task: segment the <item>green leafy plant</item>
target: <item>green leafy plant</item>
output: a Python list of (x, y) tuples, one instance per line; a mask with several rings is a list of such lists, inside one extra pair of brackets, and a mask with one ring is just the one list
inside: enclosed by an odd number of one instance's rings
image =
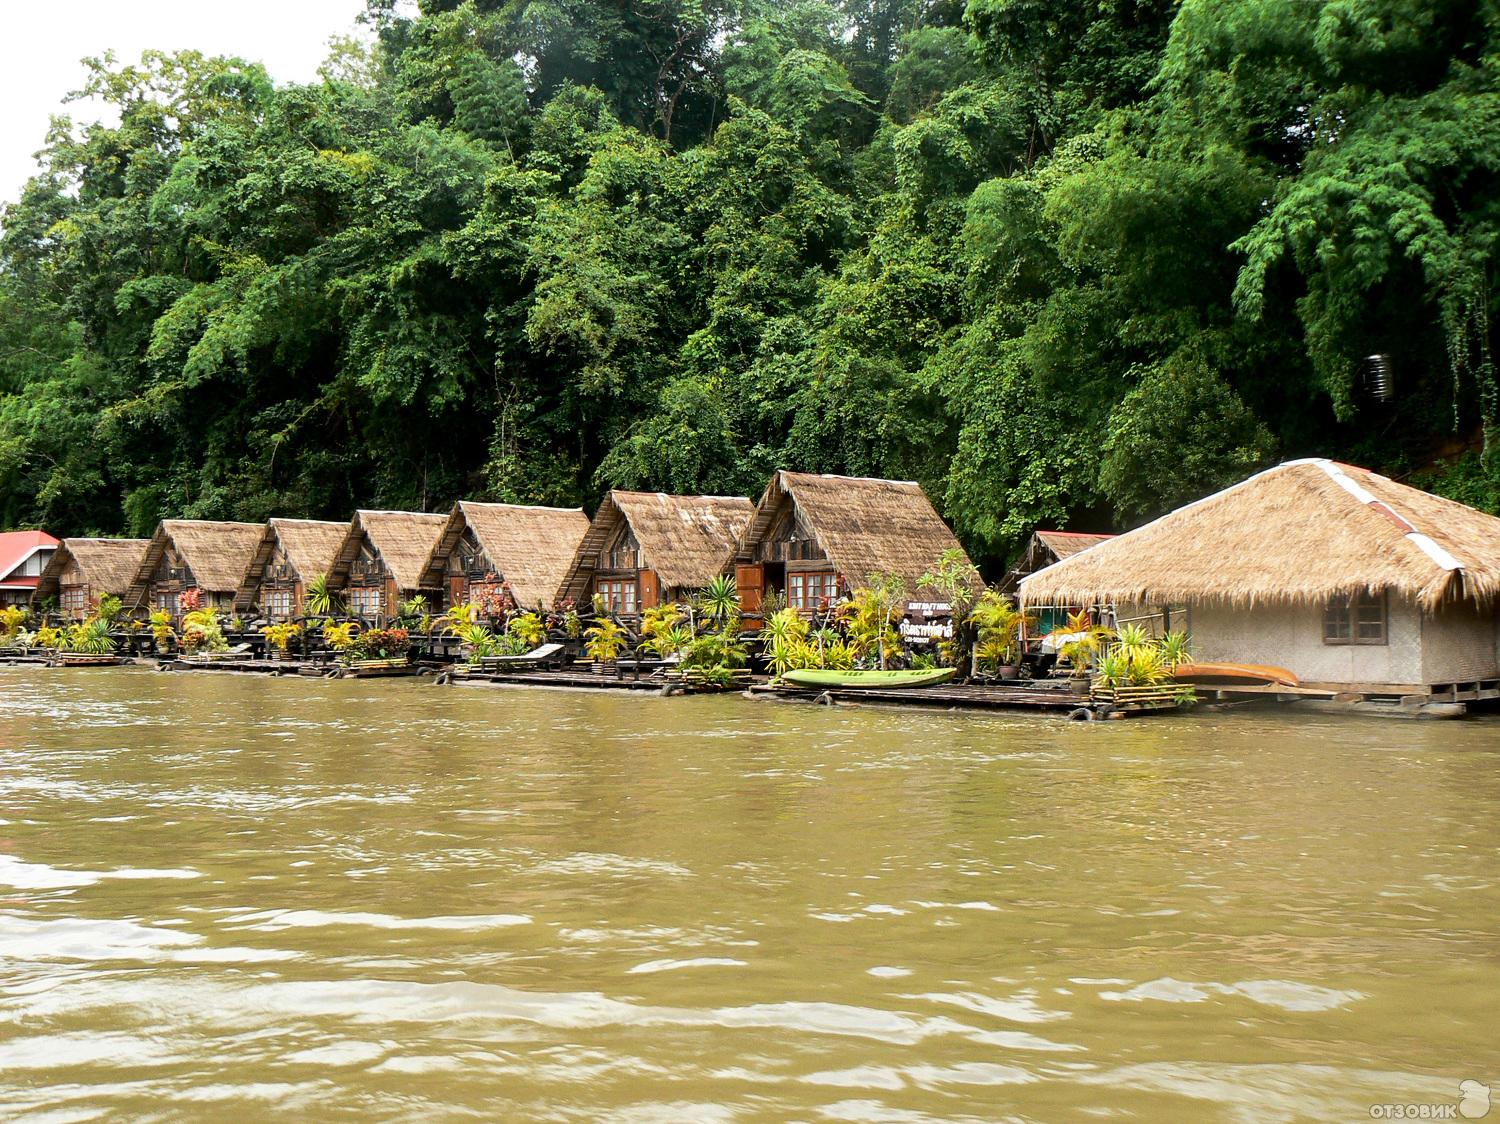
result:
[(534, 612), (525, 612), (513, 616), (506, 625), (506, 633), (514, 638), (523, 646), (521, 654), (534, 649), (546, 640), (546, 627), (539, 615)]
[(64, 644), (66, 639), (65, 630), (56, 626), (43, 625), (36, 630), (35, 641), (37, 646), (44, 649), (59, 649)]
[(317, 616), (329, 616), (342, 615), (345, 611), (345, 605), (341, 597), (330, 589), (327, 573), (318, 573), (306, 582), (304, 590), (304, 607), (307, 614)]
[(459, 638), (468, 650), (468, 663), (476, 665), (487, 657), (501, 654), (501, 638), (496, 636), (486, 625), (474, 622), (452, 629), (453, 633)]
[(977, 638), (974, 650), (977, 663), (991, 670), (1016, 663), (1019, 656), (1018, 642), (1021, 628), (1029, 619), (1009, 598), (992, 589), (986, 589), (977, 600), (968, 618)]
[(29, 611), (23, 607), (15, 606), (8, 606), (0, 610), (0, 643), (8, 644), (12, 643), (29, 618)]
[(177, 644), (177, 634), (172, 624), (171, 614), (165, 608), (151, 612), (148, 623), (151, 629), (153, 640), (159, 651), (168, 651)]
[(1175, 671), (1178, 666), (1191, 661), (1190, 640), (1186, 633), (1179, 631), (1173, 631), (1165, 634), (1159, 642), (1163, 661), (1168, 668)]
[(900, 579), (891, 575), (871, 574), (869, 585), (855, 589), (850, 601), (842, 610), (850, 646), (860, 661), (870, 660), (883, 669), (900, 654), (902, 646), (897, 627), (900, 603), (905, 600), (905, 589)]
[(66, 646), (67, 650), (83, 654), (102, 655), (113, 652), (116, 647), (108, 622), (92, 615), (84, 621), (70, 626), (67, 631)]
[(270, 646), (285, 655), (288, 651), (292, 642), (302, 636), (304, 629), (300, 624), (288, 622), (280, 622), (267, 626), (261, 630)]
[(1095, 623), (1087, 609), (1070, 614), (1063, 631), (1076, 637), (1062, 645), (1058, 653), (1059, 659), (1066, 663), (1076, 676), (1086, 673), (1107, 642), (1115, 636), (1112, 629)]
[(339, 623), (325, 623), (322, 633), (324, 643), (337, 652), (346, 655), (355, 649), (359, 641), (359, 626), (357, 622), (350, 621)]
[(598, 663), (609, 663), (618, 659), (628, 640), (628, 634), (618, 623), (605, 616), (585, 632), (585, 651), (590, 659)]
[(722, 574), (714, 577), (698, 592), (697, 603), (700, 611), (711, 621), (721, 625), (740, 616), (741, 604), (735, 579), (731, 576)]
[(201, 652), (217, 652), (227, 650), (228, 644), (223, 632), (217, 609), (210, 605), (192, 609), (183, 616), (180, 640), (182, 648), (190, 654)]

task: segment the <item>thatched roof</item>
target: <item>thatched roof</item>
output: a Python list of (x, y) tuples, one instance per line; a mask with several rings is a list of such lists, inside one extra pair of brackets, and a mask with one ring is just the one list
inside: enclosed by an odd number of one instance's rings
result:
[(1321, 459), (1287, 462), (1029, 576), (1019, 586), (1025, 604), (1155, 603), (1220, 602), (1246, 607), (1262, 604), (1319, 604), (1366, 589), (1395, 591), (1431, 609), (1448, 598), (1467, 597), (1490, 602), (1500, 590), (1500, 519), (1355, 467)]
[(1111, 534), (1099, 534), (1059, 531), (1036, 531), (1034, 537), (1059, 561), (1115, 537)]
[(237, 588), (260, 540), (263, 525), (255, 523), (187, 520), (162, 520), (149, 542), (125, 601), (127, 608), (138, 608), (145, 604), (150, 582), (168, 546), (172, 546), (191, 572), (198, 588), (213, 594), (233, 593)]
[(640, 546), (641, 568), (656, 571), (664, 589), (698, 588), (722, 572), (731, 559), (737, 540), (751, 516), (753, 505), (746, 497), (686, 496), (616, 490), (607, 495), (579, 546), (561, 588), (560, 598), (578, 600), (585, 598), (598, 554), (609, 544), (622, 523), (628, 525)]
[(241, 612), (247, 611), (256, 603), (263, 577), (279, 546), (283, 549), (297, 577), (304, 582), (329, 571), (348, 530), (348, 523), (297, 519), (271, 518), (265, 525), (256, 552), (244, 574), (235, 596), (234, 607)]
[(522, 606), (550, 609), (557, 599), (559, 590), (591, 521), (582, 509), (545, 507), (462, 501), (456, 504), (425, 566), (423, 585), (428, 588), (441, 588), (449, 557), (456, 548), (466, 530), (470, 530), (489, 561), (508, 584), (515, 599)]
[(742, 561), (753, 561), (758, 544), (772, 531), (786, 502), (793, 504), (802, 524), (837, 569), (856, 587), (877, 573), (900, 577), (911, 595), (916, 595), (918, 578), (935, 568), (944, 551), (964, 549), (916, 482), (803, 473), (781, 470), (774, 475), (755, 509), (754, 517), (739, 541), (736, 557)]
[(403, 593), (431, 587), (422, 585), (425, 570), (433, 549), (448, 520), (445, 514), (368, 510), (360, 510), (355, 513), (328, 574), (330, 587), (337, 589), (347, 585), (350, 567), (358, 557), (361, 539), (367, 538)]
[(62, 542), (39, 577), (35, 598), (58, 597), (61, 576), (69, 564), (76, 561), (83, 579), (89, 585), (92, 597), (107, 593), (124, 598), (137, 574), (149, 540), (139, 539), (68, 538)]

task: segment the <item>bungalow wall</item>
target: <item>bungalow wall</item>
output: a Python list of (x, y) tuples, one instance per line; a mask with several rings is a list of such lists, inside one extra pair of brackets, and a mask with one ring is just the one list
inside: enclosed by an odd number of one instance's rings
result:
[[(175, 619), (181, 616), (180, 601), (183, 592), (199, 588), (190, 568), (174, 547), (168, 544), (148, 586), (147, 600), (150, 611), (165, 610)], [(232, 612), (233, 591), (216, 591), (202, 590), (202, 605)]]
[(453, 550), (449, 553), (444, 570), (446, 603), (443, 608), (489, 601), (499, 604), (507, 595), (504, 585), (504, 576), (492, 563), (471, 529), (466, 529)]
[(58, 577), (58, 608), (61, 616), (69, 620), (80, 621), (87, 617), (96, 603), (97, 596), (76, 558), (71, 558)]
[(1471, 681), (1500, 677), (1500, 611), (1495, 608), (1484, 610), (1469, 602), (1461, 602), (1424, 617), (1422, 623), (1422, 653), (1425, 683)]
[(657, 572), (642, 565), (643, 558), (639, 543), (628, 523), (623, 522), (610, 543), (597, 555), (589, 587), (589, 597), (602, 599), (607, 611), (619, 616), (634, 616), (667, 600), (677, 600), (692, 592), (673, 588), (663, 590)]
[(279, 542), (272, 557), (266, 566), (257, 591), (256, 601), (263, 616), (270, 621), (286, 621), (295, 619), (304, 615), (305, 588), (300, 575), (292, 564), (283, 546)]
[(832, 603), (847, 586), (811, 531), (804, 525), (794, 504), (787, 498), (765, 537), (755, 544), (752, 561), (738, 563), (735, 568), (737, 583), (746, 613), (759, 613), (766, 594), (774, 593), (788, 605), (804, 612), (813, 612), (824, 602)]
[(1263, 606), (1248, 608), (1198, 604), (1189, 606), (1187, 623), (1194, 659), (1210, 662), (1237, 662), (1285, 667), (1306, 682), (1350, 685), (1387, 684), (1415, 685), (1434, 681), (1424, 667), (1424, 620), (1414, 602), (1392, 598), (1387, 607), (1385, 644), (1325, 644), (1323, 609), (1316, 606)]

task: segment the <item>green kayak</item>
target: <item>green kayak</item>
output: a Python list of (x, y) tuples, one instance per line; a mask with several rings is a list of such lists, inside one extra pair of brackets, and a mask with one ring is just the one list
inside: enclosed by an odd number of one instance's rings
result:
[(955, 674), (955, 668), (938, 668), (925, 670), (826, 670), (808, 669), (787, 671), (781, 678), (785, 681), (802, 687), (835, 688), (908, 688), (929, 686), (949, 681)]

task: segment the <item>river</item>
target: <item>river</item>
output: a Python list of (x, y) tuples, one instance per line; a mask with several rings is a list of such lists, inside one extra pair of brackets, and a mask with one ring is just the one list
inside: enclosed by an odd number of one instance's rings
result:
[(419, 680), (325, 681), (104, 669), (5, 668), (0, 670), (0, 1106), (5, 1119), (502, 1119), (570, 1121), (1357, 1120), (1383, 1103), (1457, 1104), (1461, 1080), (1500, 1081), (1500, 721), (1421, 722), (1237, 713), (1105, 723), (748, 701), (434, 686)]

